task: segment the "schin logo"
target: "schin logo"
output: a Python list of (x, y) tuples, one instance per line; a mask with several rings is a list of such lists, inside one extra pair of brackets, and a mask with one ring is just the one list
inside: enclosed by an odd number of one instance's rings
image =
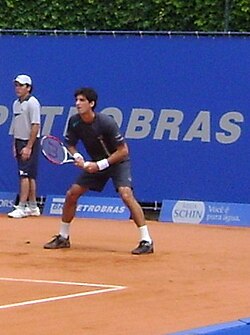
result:
[(205, 206), (204, 202), (186, 201), (177, 201), (177, 202), (173, 208), (172, 213), (172, 218), (173, 222), (180, 223), (194, 223), (196, 224), (201, 222), (204, 217), (205, 213)]

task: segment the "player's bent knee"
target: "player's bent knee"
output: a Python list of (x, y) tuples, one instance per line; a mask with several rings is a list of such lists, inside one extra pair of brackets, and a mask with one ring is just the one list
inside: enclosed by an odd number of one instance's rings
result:
[(76, 202), (80, 196), (81, 195), (77, 192), (75, 192), (71, 189), (69, 189), (66, 194), (66, 198), (65, 201), (68, 202)]
[(120, 195), (123, 201), (127, 204), (135, 200), (132, 192), (131, 189), (127, 188), (129, 189), (123, 190), (124, 191), (120, 192)]

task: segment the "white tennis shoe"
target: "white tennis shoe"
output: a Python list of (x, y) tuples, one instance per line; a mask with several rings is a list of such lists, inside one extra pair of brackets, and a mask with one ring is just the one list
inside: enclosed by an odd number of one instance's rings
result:
[(25, 212), (27, 216), (35, 216), (37, 217), (41, 215), (40, 210), (38, 206), (35, 208), (31, 208), (28, 206), (25, 207)]
[(24, 210), (18, 206), (16, 206), (16, 207), (13, 211), (8, 213), (8, 216), (12, 218), (24, 218), (28, 216), (25, 211), (26, 210)]

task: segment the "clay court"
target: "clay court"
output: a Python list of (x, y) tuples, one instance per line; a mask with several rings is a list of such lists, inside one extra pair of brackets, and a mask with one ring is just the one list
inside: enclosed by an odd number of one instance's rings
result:
[(58, 232), (59, 218), (46, 217), (18, 219), (10, 219), (1, 214), (1, 228), (0, 323), (1, 335), (30, 334), (93, 335), (128, 335), (162, 335), (191, 328), (249, 317), (250, 305), (250, 264), (249, 260), (250, 228), (244, 228), (181, 224), (165, 224), (153, 221), (147, 221), (155, 243), (155, 253), (150, 255), (136, 256), (130, 254), (130, 250), (134, 248), (138, 240), (137, 230), (131, 221), (76, 219), (72, 225), (71, 236), (72, 248), (62, 250), (43, 250), (42, 245)]

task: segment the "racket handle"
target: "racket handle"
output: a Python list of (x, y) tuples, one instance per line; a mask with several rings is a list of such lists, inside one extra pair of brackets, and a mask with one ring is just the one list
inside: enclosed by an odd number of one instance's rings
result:
[(87, 161), (85, 162), (84, 163), (83, 168), (86, 168), (92, 163)]
[(84, 159), (82, 155), (78, 152), (77, 152), (73, 154), (73, 158), (76, 160), (77, 159)]

